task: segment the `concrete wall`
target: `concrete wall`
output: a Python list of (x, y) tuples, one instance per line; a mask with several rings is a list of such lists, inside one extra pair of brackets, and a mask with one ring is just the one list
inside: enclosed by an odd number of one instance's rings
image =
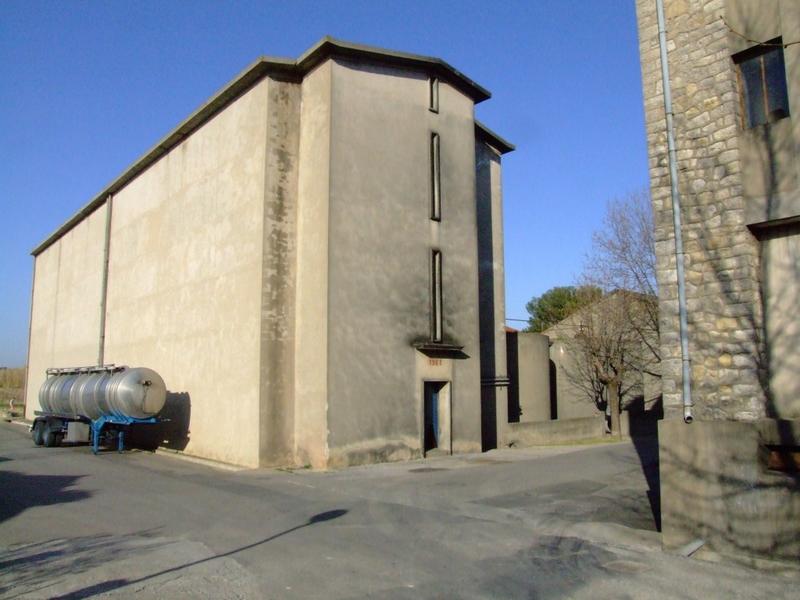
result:
[(550, 357), (549, 338), (541, 334), (529, 332), (508, 334), (516, 339), (516, 344), (518, 365), (516, 382), (511, 382), (518, 400), (518, 422), (528, 422), (549, 421), (553, 417), (551, 409), (550, 366)]
[(108, 286), (106, 362), (147, 366), (161, 373), (170, 392), (183, 394), (179, 400), (190, 405), (190, 431), (186, 452), (217, 460), (257, 467), (259, 454), (259, 369), (263, 226), (265, 180), (268, 83), (264, 79), (119, 192), (114, 199)]
[(261, 305), (260, 392), (259, 430), (260, 434), (259, 465), (285, 465), (295, 463), (294, 418), (296, 282), (297, 220), (297, 193), (298, 188), (301, 86), (296, 83), (268, 79), (265, 181), (262, 257)]
[(556, 388), (557, 408), (556, 414), (558, 419), (569, 419), (589, 417), (598, 413), (598, 409), (592, 397), (589, 382), (584, 381), (578, 368), (571, 346), (559, 338), (553, 337), (550, 349), (550, 360), (553, 364), (554, 376)]
[(38, 391), (46, 377), (45, 370), (49, 368), (94, 365), (98, 357), (102, 271), (106, 216), (106, 208), (101, 206), (74, 228), (34, 259), (34, 271), (29, 352), (26, 389), (26, 418), (33, 419), (35, 410), (39, 410)]
[[(336, 350), (328, 355), (328, 421), (331, 465), (419, 456), (422, 444), (421, 417), (414, 341), (430, 339), (430, 250), (437, 247), (443, 255), (444, 340), (462, 345), (469, 359), (452, 361), (452, 435), (454, 452), (480, 449), (478, 310), (478, 278), (476, 236), (474, 126), (472, 101), (442, 81), (439, 87), (439, 114), (428, 111), (428, 80), (423, 75), (338, 60), (331, 63), (330, 177), (328, 283), (328, 344)], [(433, 130), (441, 136), (442, 222), (430, 220), (430, 137)]]
[(520, 423), (510, 423), (507, 428), (506, 439), (507, 445), (519, 447), (571, 443), (602, 438), (605, 434), (605, 420), (603, 415), (597, 414), (590, 417), (576, 418), (563, 420)]
[(762, 267), (761, 278), (766, 300), (764, 307), (766, 330), (767, 362), (770, 375), (770, 416), (800, 420), (800, 322), (800, 244), (800, 225), (771, 229), (762, 239), (762, 249), (761, 253)]
[(296, 460), (301, 464), (310, 464), (316, 467), (326, 467), (328, 459), (328, 413), (329, 283), (328, 270), (330, 169), (331, 147), (331, 63), (327, 61), (303, 79), (300, 126), (297, 214), (297, 257), (294, 388), (295, 392), (294, 439)]
[(505, 426), (508, 422), (508, 399), (505, 321), (505, 295), (503, 231), (502, 212), (502, 170), (500, 153), (480, 138), (475, 145), (476, 169), (476, 183), (477, 235), (479, 270), (479, 306), (482, 433), (482, 441), (484, 449), (503, 445)]
[[(697, 539), (703, 539), (708, 550), (737, 558), (750, 556), (778, 560), (797, 561), (800, 556), (800, 495), (796, 491), (797, 477), (768, 469), (766, 445), (781, 444), (779, 430), (789, 430), (785, 427), (763, 427), (753, 423), (725, 421), (696, 422), (689, 426), (676, 419), (659, 423), (662, 542), (665, 548), (673, 550)], [(790, 435), (794, 438), (800, 433), (796, 428)], [(776, 424), (764, 420), (761, 424)]]

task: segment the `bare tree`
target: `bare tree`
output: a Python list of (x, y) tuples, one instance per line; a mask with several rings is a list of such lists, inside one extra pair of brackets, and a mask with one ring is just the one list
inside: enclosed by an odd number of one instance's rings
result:
[(643, 393), (645, 375), (659, 376), (658, 310), (653, 223), (649, 195), (645, 190), (609, 202), (602, 228), (593, 234), (593, 246), (580, 279), (580, 285), (597, 287), (604, 291), (602, 298), (576, 312), (571, 318), (570, 334), (563, 340), (573, 357), (572, 363), (566, 374), (576, 386), (585, 391), (600, 409), (607, 403), (611, 418), (611, 432), (620, 435), (620, 412), (623, 398)]
[(593, 249), (585, 267), (586, 275), (593, 279), (601, 277), (609, 283), (600, 287), (608, 288), (609, 284), (618, 289), (627, 289), (648, 295), (657, 295), (657, 290), (653, 216), (649, 193), (646, 189), (629, 194), (624, 197), (611, 200), (608, 205), (601, 229), (593, 232)]
[(585, 263), (580, 283), (598, 287), (606, 292), (617, 290), (628, 290), (639, 294), (636, 309), (642, 313), (635, 323), (641, 342), (646, 345), (656, 361), (660, 360), (658, 341), (659, 321), (654, 228), (651, 199), (647, 188), (610, 201), (603, 221), (602, 228), (594, 232), (592, 239), (592, 250)]
[(574, 315), (575, 334), (563, 341), (574, 359), (565, 373), (579, 388), (583, 389), (600, 409), (607, 403), (611, 420), (611, 432), (620, 436), (620, 415), (622, 399), (635, 394), (643, 394), (643, 374), (657, 375), (657, 359), (650, 350), (651, 344), (657, 347), (657, 343), (643, 344), (642, 339), (650, 297), (627, 290), (617, 290), (606, 295), (594, 304), (586, 307)]

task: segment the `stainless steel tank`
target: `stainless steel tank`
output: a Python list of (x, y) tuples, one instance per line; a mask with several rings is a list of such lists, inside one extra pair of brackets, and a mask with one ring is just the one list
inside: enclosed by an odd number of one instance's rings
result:
[(54, 414), (81, 416), (94, 420), (102, 416), (112, 416), (144, 419), (157, 415), (164, 406), (166, 399), (166, 388), (162, 378), (153, 370), (146, 368), (115, 367), (111, 366), (48, 370), (48, 378), (40, 388), (39, 397), (42, 412)]

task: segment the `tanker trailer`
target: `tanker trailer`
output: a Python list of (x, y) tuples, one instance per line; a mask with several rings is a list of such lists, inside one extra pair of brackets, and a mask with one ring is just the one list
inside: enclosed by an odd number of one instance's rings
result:
[(91, 437), (93, 453), (97, 453), (102, 435), (117, 434), (118, 450), (123, 451), (125, 433), (131, 425), (160, 423), (157, 416), (164, 406), (166, 399), (166, 388), (162, 378), (153, 370), (146, 368), (132, 368), (125, 366), (106, 365), (94, 367), (47, 369), (47, 378), (40, 388), (39, 395), (40, 411), (36, 411), (31, 431), (35, 445), (51, 447), (59, 445), (64, 439), (71, 442), (88, 441)]

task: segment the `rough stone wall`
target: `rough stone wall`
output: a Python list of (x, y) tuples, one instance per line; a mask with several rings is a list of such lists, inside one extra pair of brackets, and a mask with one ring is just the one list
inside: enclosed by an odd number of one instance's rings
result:
[[(696, 418), (755, 419), (765, 416), (766, 403), (759, 282), (759, 250), (757, 241), (745, 225), (745, 210), (739, 153), (739, 100), (735, 70), (728, 41), (729, 30), (723, 21), (725, 0), (665, 0), (668, 49), (682, 211), (692, 384)], [(652, 197), (656, 230), (657, 273), (660, 297), (660, 323), (665, 416), (673, 416), (680, 410), (682, 385), (675, 253), (666, 131), (655, 0), (637, 0), (637, 4)]]

